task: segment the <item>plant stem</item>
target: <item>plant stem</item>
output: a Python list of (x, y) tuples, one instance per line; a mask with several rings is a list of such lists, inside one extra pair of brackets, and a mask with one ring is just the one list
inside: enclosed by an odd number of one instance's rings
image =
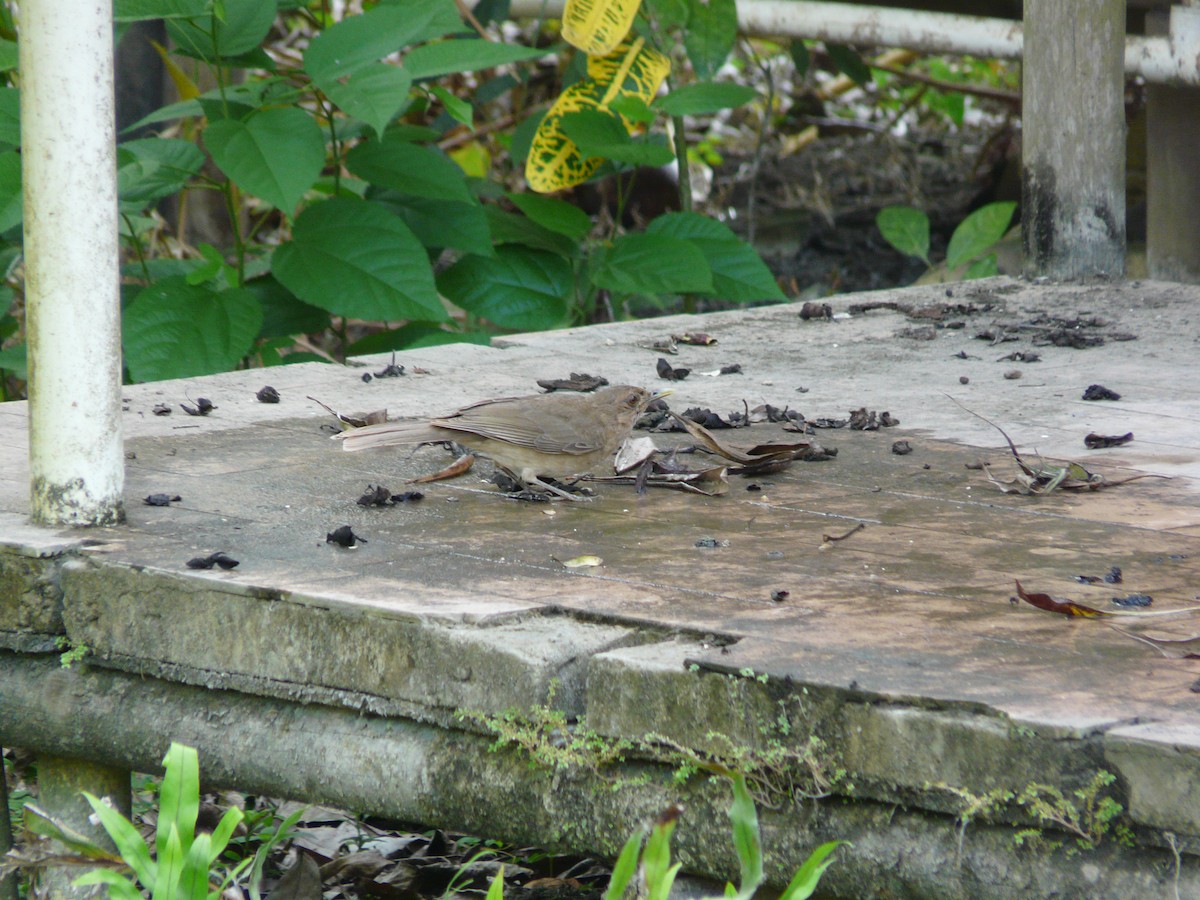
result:
[(677, 165), (678, 188), (681, 211), (690, 212), (693, 207), (686, 139), (683, 116), (672, 116), (673, 142)]

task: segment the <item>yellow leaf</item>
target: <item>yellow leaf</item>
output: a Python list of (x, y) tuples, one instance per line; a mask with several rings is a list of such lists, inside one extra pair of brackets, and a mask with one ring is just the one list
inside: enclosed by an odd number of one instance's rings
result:
[(617, 46), (628, 33), (640, 4), (640, 0), (567, 0), (562, 19), (562, 36), (568, 42), (591, 56), (606, 56)]
[(152, 45), (160, 56), (181, 100), (190, 100), (200, 96), (201, 92), (195, 83), (174, 61), (167, 50), (157, 42), (151, 41)]
[(490, 167), (490, 155), (486, 148), (477, 141), (471, 141), (461, 147), (451, 151), (449, 155), (468, 176), (482, 178), (487, 177)]
[[(646, 45), (644, 39), (640, 38), (631, 43), (620, 46), (609, 56), (588, 59), (588, 77), (569, 87), (561, 94), (543, 120), (534, 137), (526, 164), (526, 179), (532, 191), (548, 193), (583, 183), (595, 173), (602, 161), (597, 158), (583, 159), (576, 146), (561, 130), (561, 121), (564, 114), (590, 109), (605, 111), (616, 98), (623, 95), (635, 95), (648, 105), (653, 99), (670, 69), (670, 62), (666, 57)], [(623, 121), (627, 130), (632, 130), (631, 122)]]

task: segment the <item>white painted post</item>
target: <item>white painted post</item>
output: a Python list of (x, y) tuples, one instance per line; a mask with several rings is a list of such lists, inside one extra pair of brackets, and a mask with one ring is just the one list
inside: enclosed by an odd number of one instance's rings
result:
[(31, 498), (33, 521), (47, 525), (106, 525), (123, 521), (124, 466), (121, 415), (121, 360), (113, 64), (112, 0), (24, 0), (20, 5), (19, 58), (20, 67), (27, 331), (28, 335)]
[(1125, 271), (1124, 0), (1025, 0), (1022, 134), (1023, 148), (1022, 223), (1025, 275), (1072, 279), (1096, 275), (1123, 276)]

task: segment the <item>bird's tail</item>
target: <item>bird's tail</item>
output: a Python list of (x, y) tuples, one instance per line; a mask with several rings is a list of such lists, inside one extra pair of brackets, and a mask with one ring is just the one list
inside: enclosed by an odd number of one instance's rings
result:
[(343, 442), (343, 449), (347, 451), (357, 451), (377, 447), (445, 441), (451, 439), (444, 430), (435, 429), (426, 422), (413, 422), (395, 421), (349, 430), (333, 437)]

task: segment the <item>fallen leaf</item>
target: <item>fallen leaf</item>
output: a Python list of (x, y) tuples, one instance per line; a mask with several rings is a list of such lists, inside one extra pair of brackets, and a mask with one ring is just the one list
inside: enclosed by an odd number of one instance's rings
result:
[(1058, 600), (1045, 593), (1029, 593), (1024, 590), (1019, 580), (1016, 580), (1016, 588), (1018, 597), (1031, 605), (1043, 610), (1072, 617), (1099, 617), (1111, 615), (1111, 613), (1066, 600)]
[(555, 560), (567, 568), (578, 568), (597, 567), (603, 564), (602, 558), (592, 555), (583, 555), (564, 561)]
[(476, 457), (472, 454), (467, 453), (457, 458), (451, 463), (442, 469), (436, 472), (416, 477), (405, 482), (409, 484), (424, 484), (458, 477), (471, 469), (475, 461)]

